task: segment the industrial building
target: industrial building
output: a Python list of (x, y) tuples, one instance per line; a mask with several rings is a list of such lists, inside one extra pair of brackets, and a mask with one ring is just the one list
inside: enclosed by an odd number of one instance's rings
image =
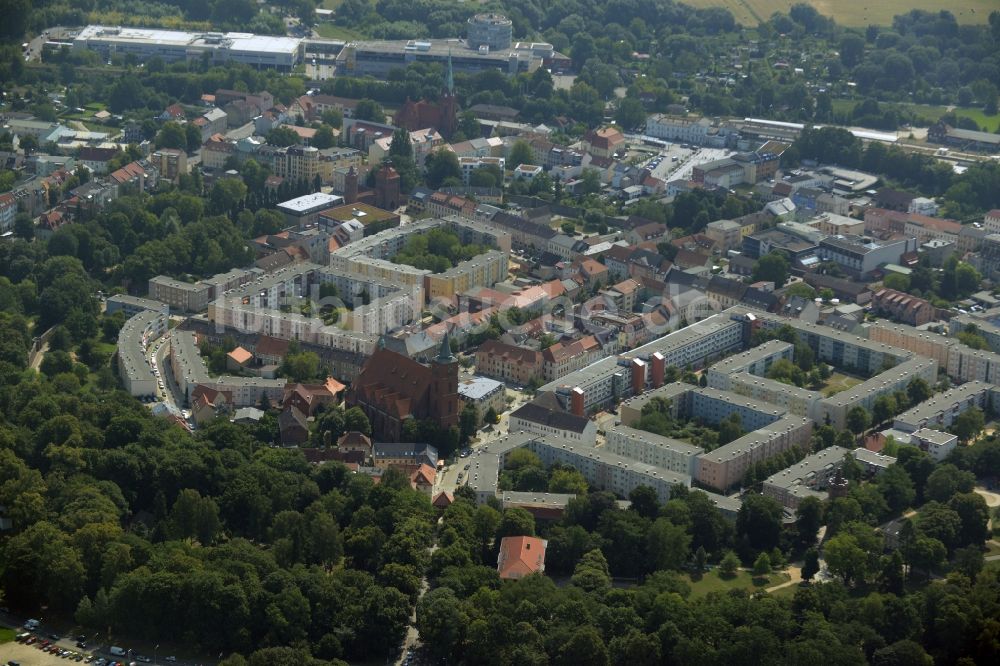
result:
[(73, 50), (93, 50), (109, 61), (114, 55), (131, 56), (142, 62), (157, 56), (166, 62), (181, 61), (200, 61), (207, 57), (210, 64), (235, 63), (262, 68), (271, 68), (288, 71), (301, 62), (303, 57), (302, 39), (288, 37), (245, 33), (193, 32), (137, 27), (116, 27), (89, 25), (80, 30), (73, 40)]

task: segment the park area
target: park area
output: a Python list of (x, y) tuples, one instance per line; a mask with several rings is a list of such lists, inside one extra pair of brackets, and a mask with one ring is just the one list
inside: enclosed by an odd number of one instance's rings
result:
[(714, 569), (696, 579), (690, 576), (686, 577), (691, 590), (691, 598), (698, 598), (706, 596), (713, 592), (725, 592), (731, 590), (763, 591), (789, 581), (791, 577), (786, 573), (772, 573), (762, 577), (755, 577), (750, 572), (741, 570), (731, 577), (722, 577), (718, 569)]
[[(818, 12), (835, 20), (837, 24), (850, 27), (863, 27), (869, 24), (890, 26), (895, 15), (904, 14), (913, 9), (935, 12), (945, 8), (953, 13), (960, 24), (986, 24), (990, 12), (997, 9), (996, 0), (959, 0), (943, 5), (937, 0), (887, 0), (883, 3), (870, 0), (805, 0), (805, 4), (813, 6)], [(753, 26), (768, 19), (774, 12), (787, 13), (790, 7), (803, 0), (685, 0), (686, 4), (701, 8), (714, 7), (724, 7), (730, 10), (737, 22), (744, 25)]]

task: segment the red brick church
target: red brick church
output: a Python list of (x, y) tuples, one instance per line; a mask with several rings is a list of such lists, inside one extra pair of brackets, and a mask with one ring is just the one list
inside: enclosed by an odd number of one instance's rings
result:
[(424, 365), (398, 353), (385, 349), (381, 340), (378, 348), (365, 364), (358, 378), (353, 382), (347, 397), (348, 404), (360, 406), (370, 420), (374, 441), (399, 442), (404, 421), (409, 418), (434, 420), (442, 427), (446, 428), (459, 423), (458, 378), (458, 363), (450, 348), (450, 338), (445, 334), (438, 354), (429, 365)]
[(412, 132), (428, 128), (435, 128), (445, 140), (450, 140), (457, 128), (458, 103), (454, 91), (453, 71), (450, 54), (449, 54), (446, 85), (439, 101), (434, 102), (427, 100), (413, 101), (408, 97), (403, 105), (393, 117), (393, 124)]

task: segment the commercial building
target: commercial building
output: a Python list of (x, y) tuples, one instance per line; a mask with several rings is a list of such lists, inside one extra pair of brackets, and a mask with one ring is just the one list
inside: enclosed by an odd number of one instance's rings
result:
[(646, 123), (645, 134), (652, 137), (680, 143), (688, 143), (700, 146), (706, 146), (721, 147), (725, 145), (727, 136), (731, 133), (726, 128), (714, 125), (708, 118), (696, 118), (673, 116), (662, 114), (655, 114), (648, 117)]
[(706, 226), (705, 235), (714, 241), (719, 249), (724, 253), (741, 247), (743, 235), (742, 231), (743, 227), (738, 223), (732, 220), (721, 219), (711, 222)]
[(291, 69), (303, 59), (302, 41), (295, 38), (244, 33), (192, 32), (141, 28), (89, 25), (80, 30), (73, 40), (73, 50), (95, 50), (106, 60), (116, 55), (133, 57), (142, 62), (157, 56), (165, 61), (200, 61), (207, 57), (211, 64), (238, 63), (260, 68), (274, 68), (286, 71)]
[(119, 333), (117, 341), (117, 367), (125, 390), (135, 397), (151, 397), (157, 394), (157, 379), (145, 353), (147, 345), (168, 330), (168, 319), (161, 311), (145, 309), (130, 317), (125, 323)]
[(608, 451), (634, 460), (692, 477), (697, 473), (697, 458), (704, 453), (701, 448), (680, 440), (670, 438), (619, 424), (607, 430), (605, 447)]
[(277, 204), (276, 208), (284, 215), (288, 224), (303, 228), (315, 224), (320, 212), (343, 204), (344, 200), (342, 196), (322, 193), (314, 193), (299, 197)]
[(846, 273), (861, 279), (868, 278), (878, 268), (887, 264), (899, 264), (904, 254), (916, 251), (919, 244), (915, 238), (887, 241), (878, 241), (865, 236), (842, 235), (840, 236), (830, 236), (820, 241), (817, 252), (822, 260), (836, 262)]
[(469, 18), (467, 24), (467, 41), (469, 48), (480, 50), (485, 47), (487, 51), (496, 51), (510, 48), (512, 40), (512, 21), (505, 16), (493, 13), (480, 13)]
[(404, 69), (412, 63), (437, 63), (454, 71), (473, 74), (484, 71), (497, 70), (511, 75), (523, 72), (532, 72), (547, 62), (559, 57), (550, 43), (515, 42), (507, 48), (497, 50), (473, 48), (459, 39), (429, 40), (408, 40), (356, 41), (347, 43), (337, 56), (336, 65), (338, 75), (358, 76), (371, 76), (384, 80), (392, 69)]

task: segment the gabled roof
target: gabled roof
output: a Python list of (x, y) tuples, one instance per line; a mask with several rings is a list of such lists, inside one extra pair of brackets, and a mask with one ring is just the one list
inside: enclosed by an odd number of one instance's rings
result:
[(589, 419), (568, 412), (552, 409), (535, 402), (528, 402), (510, 415), (527, 421), (561, 430), (566, 430), (579, 433), (583, 433), (587, 427), (591, 423)]

